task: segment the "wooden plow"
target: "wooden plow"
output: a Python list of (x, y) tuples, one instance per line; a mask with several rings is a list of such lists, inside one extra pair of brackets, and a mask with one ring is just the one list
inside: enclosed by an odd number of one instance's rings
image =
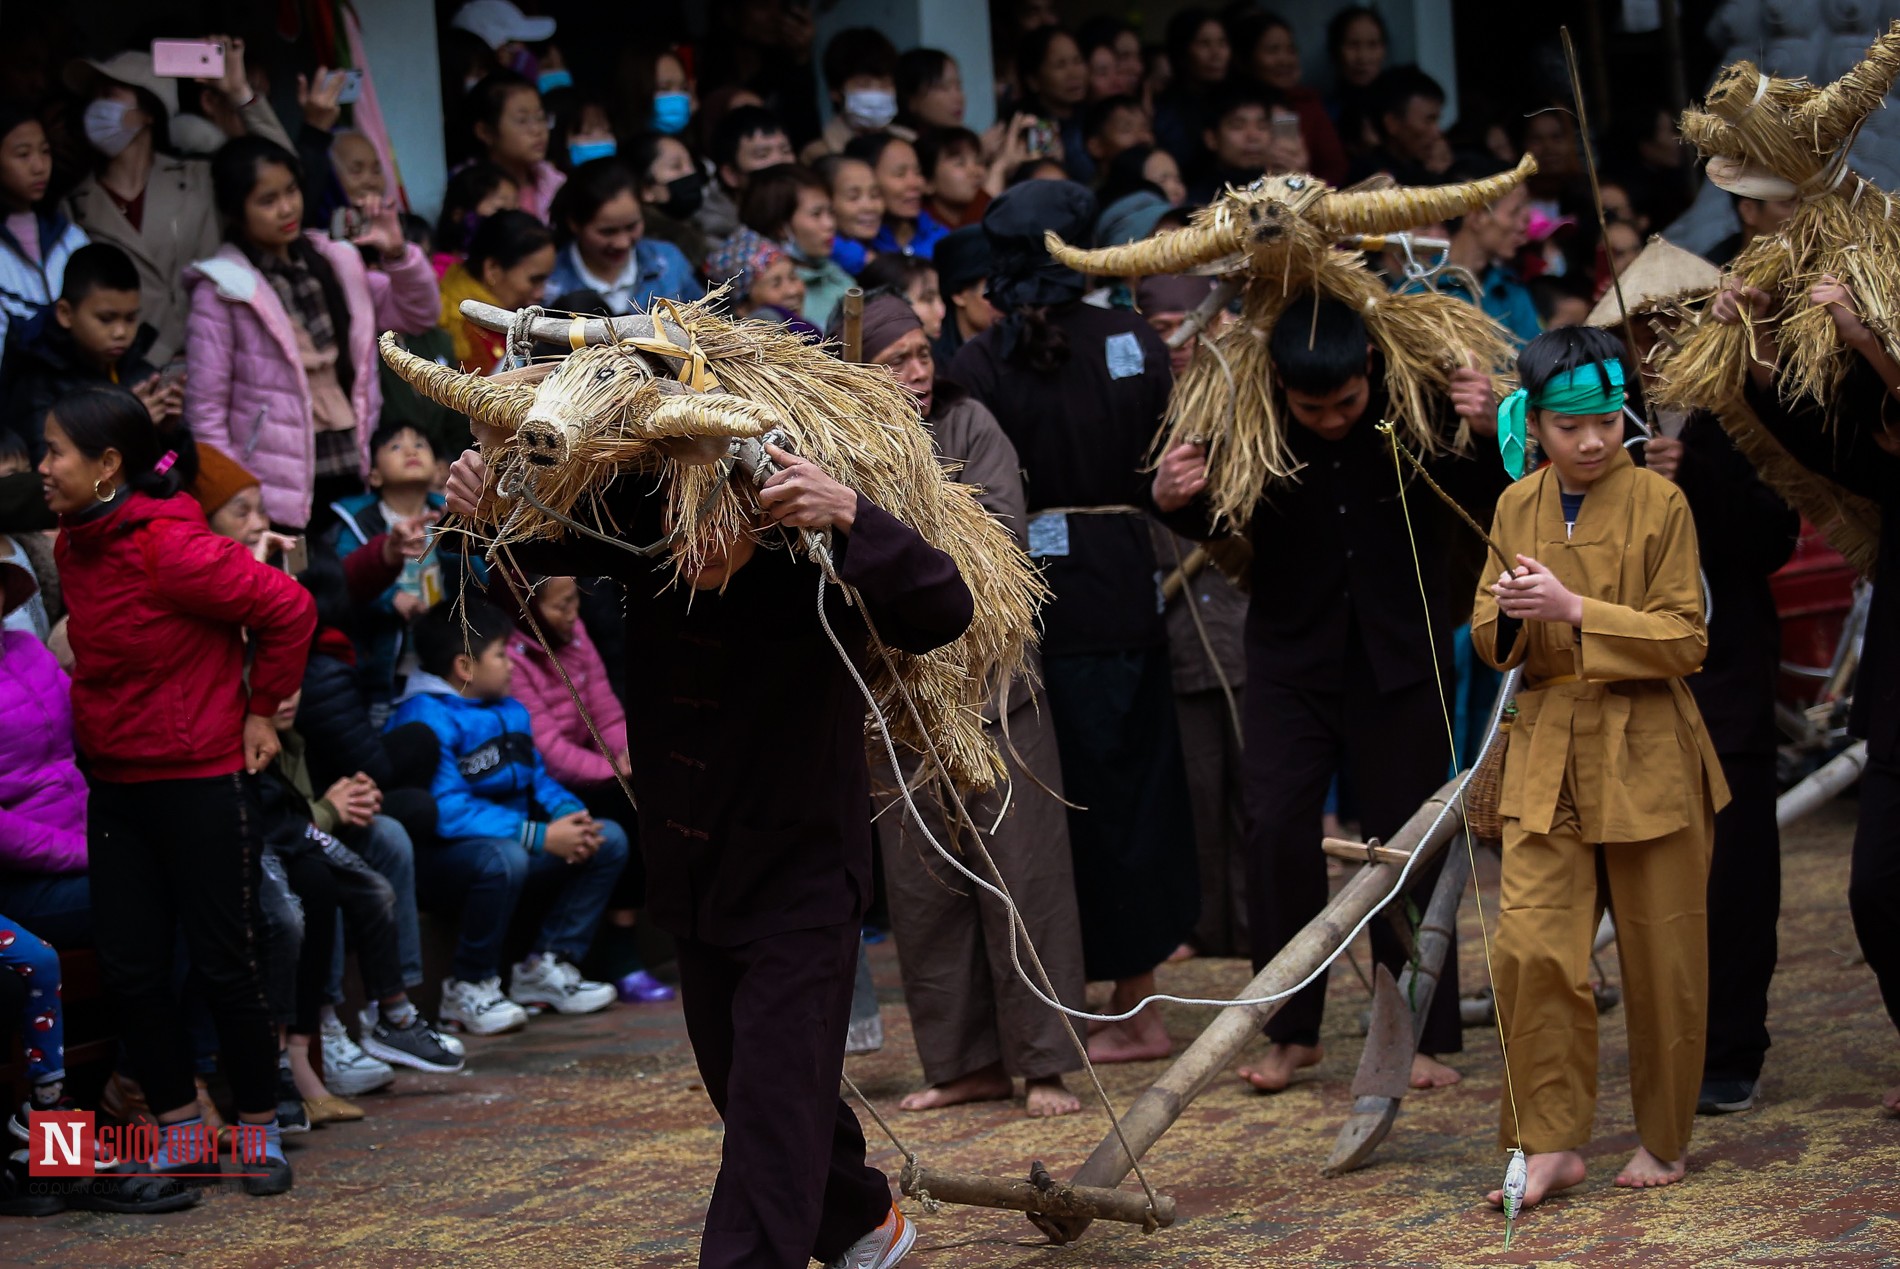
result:
[[(1262, 1005), (1239, 1005), (1225, 1009), (1161, 1077), (1134, 1102), (1067, 1183), (1056, 1182), (1038, 1162), (1026, 1181), (908, 1166), (901, 1176), (902, 1193), (913, 1198), (1021, 1211), (1055, 1243), (1074, 1243), (1097, 1218), (1137, 1224), (1149, 1232), (1173, 1223), (1174, 1201), (1159, 1194), (1152, 1209), (1145, 1194), (1118, 1188), (1135, 1165), (1280, 1008), (1279, 1001)], [(1390, 1128), (1407, 1088), (1418, 1023), (1429, 1004), (1469, 868), (1463, 851), (1454, 852), (1433, 892), (1412, 965), (1397, 985), (1387, 973), (1354, 1092), (1359, 1096), (1328, 1169), (1329, 1175), (1363, 1163)], [(1284, 993), (1315, 972), (1363, 919), (1387, 905), (1408, 859), (1415, 871), (1426, 866), (1465, 829), (1462, 809), (1452, 804), (1465, 778), (1462, 774), (1436, 791), (1387, 844), (1328, 843), (1329, 853), (1350, 857), (1365, 866), (1234, 998), (1245, 999)]]

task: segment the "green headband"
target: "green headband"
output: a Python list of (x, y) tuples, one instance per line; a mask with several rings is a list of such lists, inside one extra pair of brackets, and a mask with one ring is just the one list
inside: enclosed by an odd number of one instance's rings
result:
[[(1625, 376), (1620, 360), (1587, 363), (1554, 377), (1542, 387), (1534, 400), (1522, 387), (1505, 398), (1498, 409), (1498, 440), (1504, 465), (1514, 479), (1523, 477), (1527, 456), (1527, 416), (1531, 407), (1577, 417), (1621, 412), (1625, 404)], [(1610, 386), (1604, 389), (1604, 370)]]

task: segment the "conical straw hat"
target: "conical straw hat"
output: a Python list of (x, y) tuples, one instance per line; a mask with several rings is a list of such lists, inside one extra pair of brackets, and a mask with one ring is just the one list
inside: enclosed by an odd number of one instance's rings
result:
[[(1720, 283), (1721, 271), (1707, 260), (1654, 235), (1642, 252), (1621, 276), (1622, 296), (1632, 315), (1715, 290)], [(1614, 287), (1607, 290), (1590, 314), (1585, 324), (1594, 327), (1613, 327), (1620, 324), (1622, 317)]]

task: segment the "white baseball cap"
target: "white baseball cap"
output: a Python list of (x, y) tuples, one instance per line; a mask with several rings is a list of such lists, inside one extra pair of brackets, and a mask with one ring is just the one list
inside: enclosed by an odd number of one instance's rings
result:
[(540, 43), (553, 37), (556, 27), (555, 19), (543, 16), (528, 17), (511, 0), (471, 0), (460, 8), (451, 21), (451, 27), (470, 32), (483, 40), (494, 50), (510, 42)]

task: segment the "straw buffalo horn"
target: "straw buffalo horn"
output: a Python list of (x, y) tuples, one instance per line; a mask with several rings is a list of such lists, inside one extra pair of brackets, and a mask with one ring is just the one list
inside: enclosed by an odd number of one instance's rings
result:
[(721, 393), (692, 393), (662, 396), (637, 425), (646, 434), (657, 437), (758, 439), (781, 424), (777, 413), (770, 407), (748, 399)]
[[(687, 331), (675, 324), (643, 313), (608, 319), (590, 317), (579, 319), (583, 346), (615, 343), (628, 338), (653, 339), (664, 337), (684, 349), (689, 343)], [(576, 322), (574, 318), (544, 315), (533, 319), (527, 325), (527, 333), (538, 343), (572, 347)], [(463, 317), (488, 330), (506, 334), (515, 320), (515, 311), (473, 300), (463, 300), (459, 306)]]
[(1108, 276), (1149, 276), (1184, 272), (1247, 248), (1245, 232), (1228, 217), (1223, 216), (1211, 223), (1194, 225), (1121, 246), (1097, 249), (1076, 248), (1065, 243), (1052, 230), (1045, 233), (1045, 243), (1054, 260), (1083, 273)]
[(1527, 153), (1514, 170), (1475, 181), (1431, 187), (1403, 187), (1375, 191), (1332, 193), (1324, 196), (1306, 216), (1334, 235), (1358, 233), (1388, 233), (1456, 218), (1497, 201), (1538, 170), (1535, 160)]
[(1900, 71), (1900, 20), (1896, 20), (1871, 46), (1865, 56), (1843, 76), (1796, 107), (1794, 134), (1812, 142), (1816, 153), (1825, 156), (1835, 151), (1873, 110), (1880, 108)]
[(505, 383), (458, 371), (412, 354), (400, 346), (392, 332), (383, 334), (379, 343), (383, 361), (401, 378), (427, 398), (469, 417), (474, 425), (512, 433), (532, 406), (536, 395), (535, 386), (523, 383)]

